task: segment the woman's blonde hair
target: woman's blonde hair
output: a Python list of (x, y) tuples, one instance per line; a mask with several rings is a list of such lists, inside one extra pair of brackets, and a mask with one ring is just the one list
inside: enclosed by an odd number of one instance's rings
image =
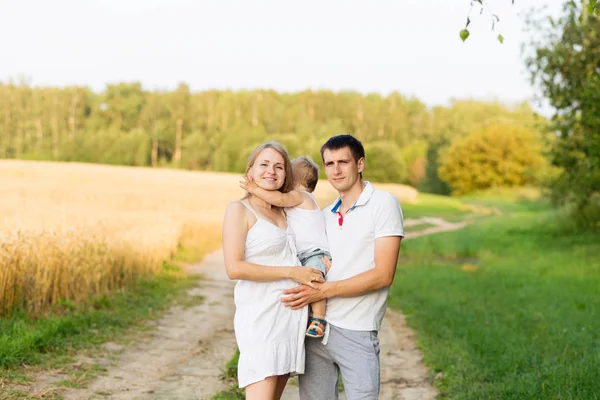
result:
[(294, 189), (294, 180), (291, 162), (289, 156), (287, 152), (282, 145), (277, 142), (273, 141), (268, 141), (256, 147), (249, 156), (247, 165), (246, 170), (246, 175), (254, 164), (256, 160), (262, 151), (266, 149), (272, 149), (276, 151), (281, 155), (284, 160), (284, 164), (285, 178), (284, 182), (279, 191), (283, 193), (287, 193)]

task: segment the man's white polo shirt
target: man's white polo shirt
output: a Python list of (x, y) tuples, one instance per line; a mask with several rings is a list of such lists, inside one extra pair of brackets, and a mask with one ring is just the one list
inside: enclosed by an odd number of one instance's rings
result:
[[(375, 267), (375, 239), (388, 236), (404, 236), (402, 211), (398, 200), (389, 193), (374, 189), (370, 183), (365, 181), (365, 188), (356, 202), (344, 216), (342, 221), (338, 212), (341, 205), (340, 197), (323, 211), (326, 222), (326, 229), (332, 257), (332, 264), (327, 276), (327, 281), (336, 281), (348, 279)], [(367, 331), (379, 330), (387, 306), (388, 288), (384, 288), (360, 296), (331, 298), (327, 300), (326, 320), (332, 325), (345, 329)]]

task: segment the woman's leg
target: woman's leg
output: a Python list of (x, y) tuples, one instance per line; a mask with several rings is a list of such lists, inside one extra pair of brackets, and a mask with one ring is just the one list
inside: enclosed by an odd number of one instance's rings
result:
[(264, 400), (279, 399), (279, 397), (276, 397), (276, 392), (278, 385), (278, 380), (279, 376), (270, 376), (261, 381), (249, 385), (245, 387), (246, 396), (246, 400)]
[(279, 400), (281, 398), (289, 377), (289, 374), (285, 375), (277, 376), (277, 382), (276, 387), (275, 400)]

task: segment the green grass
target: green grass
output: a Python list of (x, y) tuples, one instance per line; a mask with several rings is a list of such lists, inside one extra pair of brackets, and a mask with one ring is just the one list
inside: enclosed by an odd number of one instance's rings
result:
[(238, 349), (233, 356), (227, 363), (224, 371), (222, 377), (225, 380), (229, 382), (230, 386), (228, 390), (220, 392), (213, 396), (211, 400), (243, 400), (245, 397), (245, 393), (244, 389), (240, 389), (238, 385), (237, 376), (237, 368), (240, 354)]
[(402, 203), (404, 218), (439, 217), (451, 222), (463, 220), (474, 216), (478, 217), (506, 212), (525, 211), (535, 211), (541, 208), (550, 209), (550, 203), (542, 196), (542, 192), (536, 188), (525, 187), (521, 188), (495, 188), (459, 197), (445, 196), (419, 192), (416, 203)]
[[(600, 237), (592, 233), (581, 233), (565, 228), (559, 213), (548, 211), (546, 205), (518, 199), (503, 197), (501, 205), (506, 213), (479, 221), (462, 230), (413, 239), (404, 244), (396, 280), (391, 289), (389, 305), (406, 313), (409, 324), (416, 329), (420, 346), (433, 376), (440, 372), (442, 377), (437, 383), (443, 399), (600, 399)], [(498, 202), (498, 198), (473, 197), (470, 201)]]
[(531, 187), (521, 187), (519, 188), (497, 188), (489, 189), (460, 197), (461, 201), (475, 207), (481, 207), (504, 212), (535, 211), (548, 210), (552, 208), (549, 200), (542, 196), (542, 192), (540, 189)]
[(420, 231), (437, 226), (436, 224), (423, 222), (415, 225), (406, 226), (405, 224), (404, 228), (404, 232), (413, 232)]
[[(108, 340), (114, 340), (132, 329), (145, 330), (150, 328), (143, 322), (149, 319), (161, 317), (163, 311), (176, 302), (182, 302), (189, 305), (185, 290), (195, 286), (201, 277), (178, 273), (176, 266), (165, 264), (164, 273), (152, 279), (140, 280), (134, 287), (127, 291), (96, 299), (86, 308), (79, 310), (71, 310), (57, 309), (55, 314), (38, 319), (31, 319), (24, 313), (18, 313), (8, 318), (0, 318), (0, 380), (4, 379), (14, 382), (27, 379), (23, 373), (23, 366), (36, 365), (41, 368), (60, 368), (73, 361), (73, 356), (79, 350), (94, 348)], [(63, 382), (64, 386), (79, 385), (83, 378), (76, 375)], [(197, 301), (203, 301), (200, 296)]]
[(425, 216), (433, 216), (451, 219), (453, 218), (462, 217), (470, 213), (472, 209), (460, 199), (452, 197), (425, 193), (419, 193), (417, 199), (417, 203), (402, 203), (403, 214), (405, 218), (417, 218)]

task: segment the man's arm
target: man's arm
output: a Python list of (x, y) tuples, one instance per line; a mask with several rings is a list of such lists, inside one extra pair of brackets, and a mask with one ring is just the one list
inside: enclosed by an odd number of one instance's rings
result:
[(250, 193), (270, 204), (279, 207), (294, 207), (300, 205), (305, 200), (301, 192), (295, 191), (291, 191), (287, 193), (283, 193), (278, 191), (270, 191), (259, 187), (251, 178), (244, 176), (242, 180), (240, 180), (240, 187)]
[(352, 297), (362, 295), (391, 285), (395, 275), (396, 268), (402, 237), (398, 236), (388, 236), (379, 238), (375, 240), (375, 267), (358, 275), (344, 280), (333, 282), (327, 282), (317, 286), (319, 291), (304, 285), (291, 289), (282, 291), (287, 296), (282, 299), (282, 302), (293, 309), (299, 309), (306, 305), (323, 299), (335, 297)]

